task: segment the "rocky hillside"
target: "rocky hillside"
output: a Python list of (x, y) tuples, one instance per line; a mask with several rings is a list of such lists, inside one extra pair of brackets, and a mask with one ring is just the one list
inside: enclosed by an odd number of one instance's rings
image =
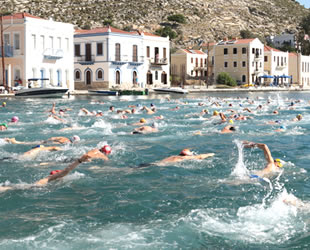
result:
[[(178, 33), (178, 37), (172, 41), (177, 45), (183, 45), (188, 46), (202, 40), (205, 41), (211, 41), (220, 38), (239, 35), (240, 30), (248, 30), (263, 37), (270, 34), (280, 33), (286, 29), (295, 30), (301, 18), (310, 12), (294, 0), (180, 0), (71, 0), (0, 0), (0, 9), (2, 13), (7, 12), (20, 12), (25, 11), (34, 15), (46, 18), (52, 17), (54, 20), (68, 22), (75, 24), (80, 27), (97, 27), (110, 22), (117, 27), (129, 29), (141, 29), (146, 31), (153, 32), (161, 27), (167, 25), (171, 27)], [(186, 18), (186, 24), (179, 24), (168, 22), (167, 17), (175, 14), (183, 14)]]

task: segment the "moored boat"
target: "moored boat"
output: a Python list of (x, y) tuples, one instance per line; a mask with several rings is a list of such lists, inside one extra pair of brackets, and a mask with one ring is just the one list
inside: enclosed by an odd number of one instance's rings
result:
[(98, 90), (92, 89), (94, 90), (88, 90), (89, 94), (96, 95), (104, 95), (111, 96), (115, 96), (119, 95), (119, 92), (116, 90)]
[(175, 87), (171, 87), (173, 88), (154, 88), (153, 90), (158, 93), (173, 93), (184, 94), (188, 94), (188, 90), (186, 90), (181, 88)]

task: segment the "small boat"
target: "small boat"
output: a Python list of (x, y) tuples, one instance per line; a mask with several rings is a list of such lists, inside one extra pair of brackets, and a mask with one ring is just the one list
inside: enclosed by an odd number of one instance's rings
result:
[(69, 89), (68, 88), (58, 87), (52, 87), (54, 86), (46, 87), (36, 87), (38, 86), (32, 87), (32, 82), (45, 81), (50, 79), (44, 78), (41, 79), (37, 78), (31, 78), (33, 79), (28, 79), (29, 85), (28, 83), (28, 88), (22, 88), (16, 91), (15, 94), (16, 97), (61, 97), (66, 94)]
[(111, 96), (115, 96), (119, 95), (119, 92), (116, 90), (88, 90), (89, 94), (96, 95), (104, 95)]
[(148, 89), (144, 89), (146, 90), (120, 90), (119, 94), (122, 95), (148, 95)]
[(156, 88), (152, 89), (156, 92), (161, 93), (173, 93), (184, 94), (188, 94), (188, 90), (183, 89), (178, 87), (173, 87), (171, 88)]

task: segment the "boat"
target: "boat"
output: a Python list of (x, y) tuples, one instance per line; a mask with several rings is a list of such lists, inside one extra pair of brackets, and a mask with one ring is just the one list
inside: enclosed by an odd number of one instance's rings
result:
[(153, 90), (158, 93), (173, 93), (184, 94), (188, 94), (188, 90), (183, 89), (178, 87), (174, 87), (170, 88), (154, 88)]
[(37, 84), (38, 81), (45, 81), (50, 79), (44, 78), (30, 78), (32, 79), (28, 79), (28, 87), (24, 87), (19, 89), (15, 92), (15, 96), (18, 97), (61, 97), (67, 93), (69, 89), (67, 88), (51, 86), (47, 87), (38, 87)]
[(94, 90), (88, 90), (89, 93), (95, 95), (104, 95), (111, 96), (115, 96), (119, 95), (119, 92), (116, 90), (98, 90), (92, 89)]
[(121, 95), (148, 95), (148, 89), (144, 89), (146, 90), (120, 90), (119, 93)]

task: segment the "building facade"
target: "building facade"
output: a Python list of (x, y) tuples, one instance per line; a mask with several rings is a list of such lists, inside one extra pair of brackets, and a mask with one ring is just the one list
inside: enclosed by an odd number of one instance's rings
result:
[(256, 39), (240, 39), (226, 40), (213, 44), (209, 45), (209, 61), (211, 73), (211, 77), (216, 81), (217, 76), (222, 72), (226, 72), (240, 84), (259, 84), (261, 80), (260, 76), (264, 75), (264, 59), (263, 55), (264, 51), (264, 46), (259, 39), (255, 38)]
[(196, 50), (180, 49), (171, 55), (171, 75), (174, 80), (175, 78), (175, 83), (184, 83), (186, 82), (190, 84), (197, 84), (201, 81), (205, 81), (207, 77), (207, 54), (200, 50)]
[(265, 85), (273, 84), (276, 85), (283, 85), (288, 86), (288, 85), (291, 81), (291, 79), (289, 73), (289, 53), (287, 52), (283, 52), (265, 45), (264, 48), (264, 70), (265, 76), (264, 81)]
[[(49, 79), (36, 82), (37, 86), (49, 86), (47, 85), (67, 87), (72, 91), (74, 87), (73, 74), (73, 39), (74, 29), (72, 24), (57, 22), (36, 17), (26, 13), (19, 13), (12, 15), (3, 17), (3, 26), (4, 30), (3, 37), (4, 41), (5, 67), (6, 84), (10, 87), (21, 85), (26, 86), (28, 79), (32, 78)], [(0, 74), (2, 82), (2, 69)], [(1, 60), (0, 66), (3, 67)]]
[(310, 56), (305, 56), (298, 53), (289, 53), (289, 75), (291, 75), (293, 84), (299, 85), (301, 89), (302, 88), (309, 89), (310, 87)]
[(169, 56), (170, 52), (169, 39), (157, 36), (147, 33), (134, 31), (130, 32), (123, 31), (112, 27), (106, 27), (89, 30), (76, 30), (74, 38), (74, 63), (75, 67), (74, 72), (75, 85), (76, 89), (105, 88), (103, 89), (115, 88), (130, 89), (134, 87), (150, 88), (160, 86), (170, 86), (169, 75)]

